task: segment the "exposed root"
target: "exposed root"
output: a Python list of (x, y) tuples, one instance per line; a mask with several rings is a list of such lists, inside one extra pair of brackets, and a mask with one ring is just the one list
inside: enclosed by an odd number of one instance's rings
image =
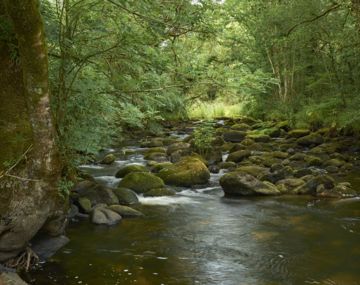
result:
[(23, 252), (18, 256), (10, 260), (5, 263), (5, 266), (11, 268), (15, 268), (18, 270), (23, 270), (27, 271), (39, 261), (39, 257), (37, 255), (30, 247), (27, 247), (24, 252)]

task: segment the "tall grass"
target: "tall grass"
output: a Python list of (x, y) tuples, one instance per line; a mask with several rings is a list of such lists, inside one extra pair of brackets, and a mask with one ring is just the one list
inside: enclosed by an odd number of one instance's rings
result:
[(197, 103), (189, 107), (188, 114), (189, 118), (194, 119), (211, 119), (219, 117), (236, 117), (240, 116), (244, 114), (244, 105), (240, 103), (234, 104), (230, 104), (222, 102), (218, 102), (205, 102)]

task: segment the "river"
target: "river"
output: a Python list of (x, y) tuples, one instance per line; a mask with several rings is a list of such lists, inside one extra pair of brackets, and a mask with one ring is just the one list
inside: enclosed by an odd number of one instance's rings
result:
[[(212, 174), (211, 183), (206, 188), (194, 189), (181, 189), (175, 197), (140, 198), (141, 204), (135, 207), (146, 215), (142, 218), (123, 219), (121, 223), (113, 227), (95, 226), (85, 219), (72, 222), (67, 230), (67, 234), (71, 241), (52, 258), (30, 273), (28, 277), (32, 284), (41, 285), (70, 285), (74, 284), (99, 285), (133, 284), (146, 285), (165, 285), (210, 284), (223, 285), (254, 284), (258, 285), (285, 284), (298, 284), (355, 285), (360, 284), (360, 200), (344, 201), (320, 200), (304, 196), (250, 198), (252, 199), (232, 199), (224, 198), (218, 181), (221, 174)], [(142, 156), (134, 153), (128, 160), (118, 160), (115, 166), (82, 166), (100, 182), (114, 188), (119, 181), (113, 176), (119, 166), (131, 163), (144, 163)], [(358, 176), (354, 175), (351, 180), (360, 188), (360, 182)]]

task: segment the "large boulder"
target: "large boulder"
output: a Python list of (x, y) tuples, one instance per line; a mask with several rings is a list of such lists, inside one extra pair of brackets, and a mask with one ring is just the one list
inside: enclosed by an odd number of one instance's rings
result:
[(141, 165), (138, 165), (134, 164), (132, 165), (127, 165), (118, 170), (116, 174), (115, 175), (116, 178), (122, 178), (126, 176), (128, 174), (134, 172), (148, 172), (148, 170), (145, 166)]
[(118, 187), (127, 188), (132, 190), (139, 194), (142, 194), (153, 189), (164, 187), (164, 183), (162, 179), (158, 177), (153, 174), (146, 172), (132, 172), (134, 173), (130, 173), (123, 178), (120, 182), (118, 186)]
[(199, 158), (195, 157), (184, 157), (178, 162), (169, 167), (162, 170), (157, 175), (164, 180), (166, 184), (171, 185), (188, 187), (188, 186), (200, 184), (206, 184), (210, 177), (210, 173), (205, 164)]
[(246, 150), (240, 150), (238, 151), (237, 151), (230, 153), (226, 160), (228, 162), (233, 162), (237, 163), (242, 161), (247, 158), (250, 157), (251, 153), (250, 151)]
[(221, 185), (226, 195), (233, 196), (247, 196), (268, 195), (279, 195), (281, 192), (277, 188), (277, 187), (269, 182), (262, 182), (253, 176), (242, 172), (230, 172), (221, 177), (220, 181), (220, 185)]
[(234, 131), (227, 131), (223, 133), (223, 138), (225, 142), (240, 142), (245, 139), (246, 133), (242, 131), (238, 131), (232, 130)]
[(117, 189), (113, 190), (114, 193), (117, 197), (119, 201), (119, 204), (124, 205), (130, 205), (139, 203), (138, 197), (137, 196), (135, 192), (127, 188), (119, 187)]

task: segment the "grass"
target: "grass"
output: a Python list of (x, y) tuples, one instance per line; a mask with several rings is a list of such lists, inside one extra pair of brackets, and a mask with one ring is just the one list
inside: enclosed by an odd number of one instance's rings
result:
[(191, 106), (188, 110), (188, 114), (189, 118), (194, 119), (211, 119), (219, 117), (236, 117), (240, 116), (244, 114), (244, 107), (241, 103), (231, 105), (223, 102), (213, 101), (215, 102), (205, 102), (197, 103)]

